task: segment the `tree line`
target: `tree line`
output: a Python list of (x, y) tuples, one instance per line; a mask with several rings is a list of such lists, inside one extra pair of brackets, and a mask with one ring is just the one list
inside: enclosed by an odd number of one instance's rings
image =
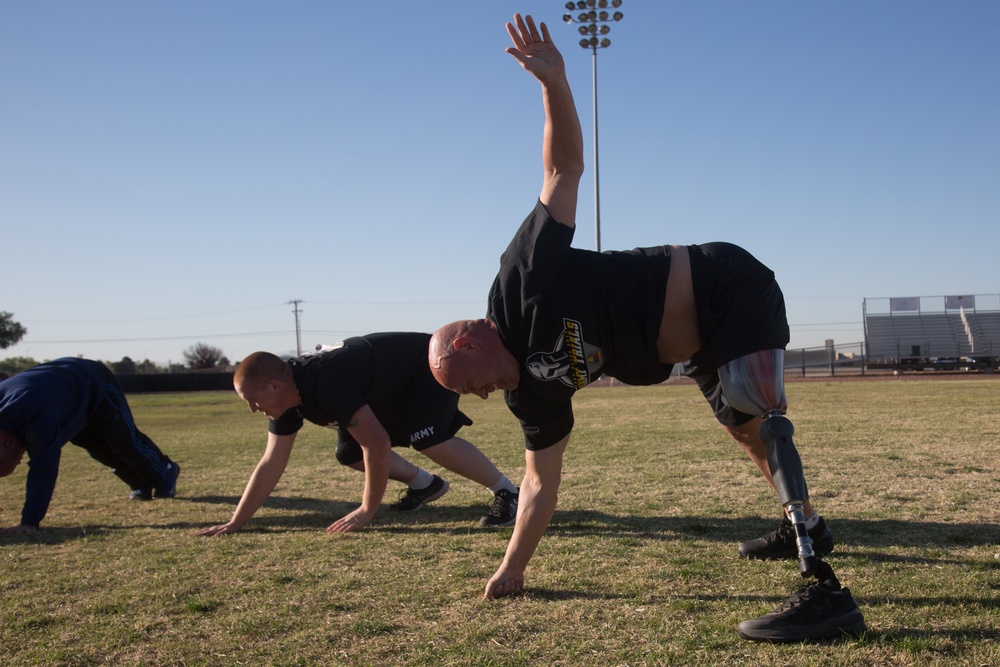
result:
[[(149, 360), (136, 361), (127, 356), (118, 361), (101, 360), (116, 374), (147, 374), (174, 373), (196, 371), (232, 371), (233, 365), (220, 348), (204, 343), (197, 343), (182, 351), (185, 364), (173, 363), (165, 365), (158, 364)], [(19, 342), (27, 334), (27, 329), (13, 319), (13, 314), (0, 310), (0, 349), (5, 349)], [(0, 380), (4, 375), (11, 376), (42, 363), (30, 357), (18, 356), (0, 360)]]

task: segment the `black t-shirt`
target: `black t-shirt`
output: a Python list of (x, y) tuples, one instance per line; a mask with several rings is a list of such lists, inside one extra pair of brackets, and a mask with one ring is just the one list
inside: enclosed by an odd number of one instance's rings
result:
[(508, 407), (520, 420), (528, 449), (537, 450), (551, 446), (567, 435), (573, 427), (571, 396), (604, 373), (633, 386), (664, 382), (673, 366), (660, 364), (656, 347), (670, 262), (669, 246), (600, 253), (571, 248), (574, 230), (555, 221), (539, 201), (501, 257), (501, 267), (490, 291), (488, 317), (496, 323), (503, 343), (522, 366), (518, 389), (504, 392)]
[(425, 333), (379, 333), (347, 339), (333, 348), (290, 359), (294, 381), (303, 404), (288, 411), (276, 420), (269, 420), (269, 431), (277, 435), (290, 435), (301, 429), (304, 420), (330, 428), (345, 428), (359, 408), (368, 405), (392, 436), (392, 425), (400, 420), (400, 415), (407, 405), (407, 393), (415, 383), (442, 390), (442, 401), (448, 401), (451, 393), (434, 381), (428, 366), (427, 357), (430, 335)]

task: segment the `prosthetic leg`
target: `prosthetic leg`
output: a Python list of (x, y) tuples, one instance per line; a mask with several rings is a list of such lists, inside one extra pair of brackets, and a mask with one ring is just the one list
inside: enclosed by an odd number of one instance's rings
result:
[(758, 433), (764, 445), (770, 472), (781, 503), (793, 525), (796, 536), (800, 574), (804, 578), (832, 575), (832, 570), (818, 559), (805, 525), (804, 502), (809, 498), (801, 461), (793, 442), (794, 429), (791, 421), (784, 416), (787, 406), (783, 382), (783, 350), (776, 349), (762, 351), (731, 361), (719, 369), (723, 395), (728, 404), (739, 411), (760, 416), (763, 420)]
[(830, 565), (817, 556), (805, 525), (804, 505), (808, 497), (801, 461), (792, 439), (794, 430), (791, 423), (784, 415), (787, 406), (783, 385), (783, 350), (766, 350), (743, 357), (728, 363), (719, 370), (723, 398), (734, 408), (742, 412), (760, 416), (762, 420), (758, 433), (764, 445), (768, 465), (778, 496), (794, 527), (800, 574), (804, 578), (814, 579), (775, 611), (741, 623), (737, 631), (742, 638), (758, 641), (782, 642), (861, 635), (866, 629), (864, 618), (848, 588), (841, 586)]

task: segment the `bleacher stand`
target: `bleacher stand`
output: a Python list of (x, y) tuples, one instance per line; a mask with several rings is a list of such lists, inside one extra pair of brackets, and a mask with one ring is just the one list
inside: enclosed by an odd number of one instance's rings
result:
[(863, 300), (867, 367), (872, 368), (891, 368), (895, 370), (958, 370), (995, 371), (1000, 363), (1000, 294), (983, 295), (880, 298)]

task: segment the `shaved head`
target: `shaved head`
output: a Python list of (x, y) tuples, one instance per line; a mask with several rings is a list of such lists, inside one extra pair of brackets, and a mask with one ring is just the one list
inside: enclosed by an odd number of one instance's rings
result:
[(301, 404), (301, 400), (295, 383), (291, 365), (277, 356), (267, 352), (254, 352), (238, 365), (233, 380), (234, 388), (240, 397), (247, 402), (251, 412), (262, 412), (272, 419), (277, 419), (288, 410)]
[(288, 364), (279, 357), (269, 352), (259, 351), (253, 353), (247, 357), (238, 365), (234, 374), (234, 386), (259, 386), (271, 380), (278, 379), (284, 379), (290, 371)]
[(474, 394), (486, 399), (489, 393), (498, 389), (515, 389), (519, 380), (519, 369), (517, 361), (503, 345), (494, 323), (488, 319), (456, 321), (442, 327), (432, 335), (428, 353), (428, 363), (435, 378), (440, 384), (460, 394)]
[(432, 336), (430, 341), (428, 359), (431, 369), (440, 369), (447, 363), (447, 359), (455, 354), (456, 350), (454, 345), (455, 341), (463, 337), (467, 337), (474, 326), (474, 320), (460, 320), (446, 325), (437, 330)]

